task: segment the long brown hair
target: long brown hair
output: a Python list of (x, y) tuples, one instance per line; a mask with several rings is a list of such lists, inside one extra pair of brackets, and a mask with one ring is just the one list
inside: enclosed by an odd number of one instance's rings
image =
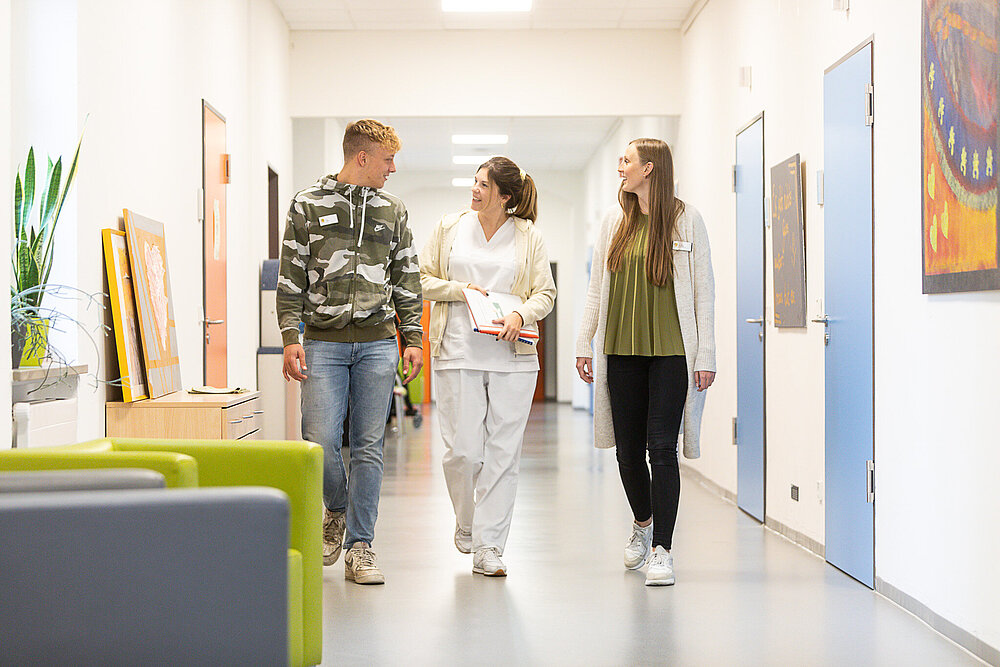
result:
[(505, 208), (510, 214), (533, 222), (537, 220), (537, 190), (531, 176), (522, 170), (509, 158), (501, 156), (496, 156), (483, 163), (478, 169), (486, 169), (490, 182), (497, 188), (500, 195), (505, 195), (509, 197)]
[[(672, 242), (678, 219), (684, 210), (684, 203), (675, 197), (673, 164), (671, 151), (665, 142), (649, 138), (639, 138), (629, 143), (635, 145), (641, 164), (652, 163), (653, 167), (650, 177), (649, 214), (649, 230), (646, 252), (645, 272), (648, 280), (654, 285), (663, 286), (673, 272)], [(608, 254), (607, 269), (616, 272), (622, 268), (632, 240), (638, 229), (638, 219), (641, 212), (637, 195), (620, 188), (618, 197), (625, 219), (613, 236)]]

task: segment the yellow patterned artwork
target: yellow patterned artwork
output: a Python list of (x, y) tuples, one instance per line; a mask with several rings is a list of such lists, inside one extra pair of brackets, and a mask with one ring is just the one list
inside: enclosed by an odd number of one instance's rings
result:
[(117, 354), (124, 402), (133, 402), (147, 397), (146, 383), (141, 354), (137, 315), (126, 241), (126, 235), (122, 232), (105, 228), (102, 232)]

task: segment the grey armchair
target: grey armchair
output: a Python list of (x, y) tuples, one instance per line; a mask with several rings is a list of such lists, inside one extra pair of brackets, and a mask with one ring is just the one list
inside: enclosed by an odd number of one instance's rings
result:
[[(280, 665), (288, 662), (288, 555), (289, 513), (287, 496), (276, 489), (259, 487), (223, 487), (217, 488), (72, 491), (0, 493), (0, 664), (203, 665)], [(0, 486), (25, 482), (8, 478)]]

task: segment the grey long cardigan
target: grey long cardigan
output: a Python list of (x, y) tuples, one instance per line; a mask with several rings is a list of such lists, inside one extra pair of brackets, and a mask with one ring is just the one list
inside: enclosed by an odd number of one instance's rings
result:
[[(688, 388), (681, 429), (683, 436), (683, 453), (686, 458), (700, 457), (699, 436), (700, 426), (706, 392), (695, 390), (694, 371), (715, 371), (714, 310), (714, 282), (707, 231), (700, 213), (689, 204), (677, 224), (676, 239), (690, 245), (690, 251), (673, 249), (674, 270), (673, 277), (678, 314), (688, 370)], [(580, 330), (576, 345), (576, 357), (593, 357), (594, 391), (594, 443), (596, 448), (613, 448), (615, 443), (607, 381), (607, 356), (603, 353), (606, 329), (610, 281), (610, 275), (606, 268), (606, 258), (611, 238), (623, 218), (621, 209), (616, 207), (607, 212), (594, 247), (590, 282)]]

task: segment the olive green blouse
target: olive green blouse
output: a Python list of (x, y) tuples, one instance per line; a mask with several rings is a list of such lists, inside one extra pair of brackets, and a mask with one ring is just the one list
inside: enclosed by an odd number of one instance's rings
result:
[(678, 316), (672, 275), (663, 286), (655, 286), (647, 279), (645, 271), (646, 249), (648, 238), (648, 216), (640, 213), (639, 226), (629, 249), (622, 270), (610, 272), (610, 287), (607, 325), (604, 350), (604, 354), (651, 356), (681, 356), (685, 355)]

